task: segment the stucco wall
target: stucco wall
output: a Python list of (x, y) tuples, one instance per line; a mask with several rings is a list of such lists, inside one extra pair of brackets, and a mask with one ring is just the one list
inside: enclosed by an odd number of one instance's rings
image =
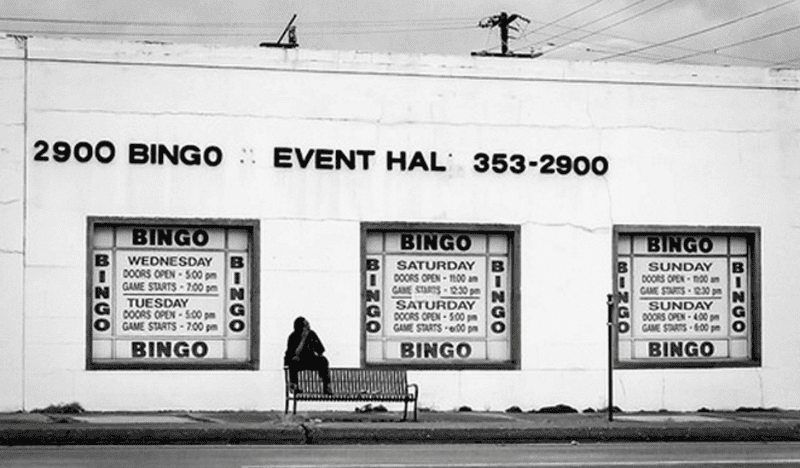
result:
[(12, 39), (0, 40), (0, 327), (4, 336), (0, 343), (0, 376), (0, 411), (20, 409), (23, 404), (23, 374), (24, 358), (23, 343), (24, 225), (25, 163), (24, 159), (25, 119), (24, 103), (25, 87), (24, 42)]
[[(517, 371), (412, 371), (409, 378), (421, 386), (420, 405), (444, 410), (466, 404), (476, 409), (532, 408), (557, 403), (596, 408), (606, 406), (606, 294), (611, 289), (611, 237), (613, 224), (753, 225), (762, 227), (762, 364), (761, 368), (686, 370), (628, 370), (615, 372), (616, 404), (626, 409), (734, 408), (738, 406), (800, 407), (800, 355), (794, 331), (800, 329), (794, 269), (800, 266), (798, 209), (800, 168), (800, 107), (796, 72), (630, 64), (598, 64), (303, 51), (250, 50), (29, 39), (26, 82), (22, 60), (0, 60), (3, 101), (0, 130), (18, 142), (2, 155), (2, 201), (3, 225), (2, 275), (18, 278), (24, 230), (24, 301), (19, 297), (23, 282), (7, 285), (11, 313), (1, 318), (13, 332), (0, 368), (18, 372), (24, 342), (24, 381), (4, 384), (18, 395), (23, 384), (25, 409), (74, 400), (91, 409), (165, 409), (282, 408), (281, 356), (293, 317), (303, 313), (322, 337), (334, 366), (360, 365), (360, 223), (381, 221), (521, 224), (521, 369)], [(86, 319), (86, 217), (91, 215), (193, 218), (256, 218), (261, 220), (261, 365), (259, 371), (85, 371)], [(478, 151), (520, 153), (533, 158), (545, 153), (609, 157), (610, 169), (604, 176), (476, 173), (472, 157)], [(374, 149), (378, 153), (368, 170), (275, 168), (272, 149), (276, 147)], [(218, 167), (129, 164), (122, 149), (132, 142), (220, 146), (226, 157)], [(119, 152), (112, 164), (32, 161), (33, 144), (37, 141), (113, 141)], [(388, 171), (382, 155), (388, 150), (436, 152), (447, 171)], [(27, 159), (25, 225), (21, 225), (21, 169)], [(0, 407), (20, 407), (20, 397), (0, 395)], [(27, 84), (27, 108), (17, 105)]]

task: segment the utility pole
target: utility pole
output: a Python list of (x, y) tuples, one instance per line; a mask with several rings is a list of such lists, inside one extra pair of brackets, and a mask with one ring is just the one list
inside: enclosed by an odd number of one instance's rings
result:
[(509, 30), (520, 31), (513, 23), (520, 20), (530, 24), (530, 20), (518, 14), (513, 14), (509, 15), (505, 12), (482, 19), (477, 25), (482, 28), (490, 28), (499, 27), (501, 40), (501, 54), (486, 51), (472, 52), (472, 56), (518, 57), (523, 58), (533, 58), (541, 56), (542, 52), (536, 53), (532, 52), (529, 54), (517, 54), (509, 50), (508, 44), (509, 36)]
[[(296, 48), (299, 44), (297, 43), (295, 26), (293, 24), (298, 14), (294, 14), (281, 35), (277, 41), (273, 43), (267, 42), (263, 42), (258, 45), (261, 47), (265, 47), (292, 48)], [(288, 41), (286, 44), (281, 42), (288, 32)]]

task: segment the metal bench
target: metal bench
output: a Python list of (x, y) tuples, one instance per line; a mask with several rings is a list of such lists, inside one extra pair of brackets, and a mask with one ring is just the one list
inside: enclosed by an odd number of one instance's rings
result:
[(404, 402), (404, 411), (403, 420), (407, 419), (409, 403), (413, 401), (414, 421), (417, 421), (417, 406), (418, 386), (414, 384), (408, 384), (405, 370), (395, 369), (330, 368), (330, 373), (332, 394), (323, 394), (323, 385), (316, 370), (303, 370), (298, 372), (298, 384), (302, 392), (295, 393), (290, 391), (289, 371), (288, 367), (284, 369), (285, 379), (285, 414), (288, 414), (290, 400), (293, 404), (293, 414), (296, 414), (297, 401), (359, 401), (382, 402)]

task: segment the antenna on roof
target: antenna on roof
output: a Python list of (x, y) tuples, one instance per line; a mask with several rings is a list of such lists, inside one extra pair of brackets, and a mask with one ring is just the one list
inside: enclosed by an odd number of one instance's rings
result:
[(518, 14), (513, 14), (509, 15), (505, 12), (500, 13), (483, 19), (477, 24), (482, 28), (490, 28), (499, 27), (501, 38), (501, 53), (494, 53), (486, 50), (482, 51), (472, 52), (472, 56), (512, 57), (527, 58), (533, 58), (541, 56), (543, 52), (534, 52), (533, 50), (528, 54), (518, 54), (508, 49), (509, 30), (520, 31), (517, 27), (511, 24), (518, 20), (530, 23), (529, 19)]
[[(277, 41), (273, 43), (267, 42), (263, 42), (258, 45), (261, 47), (266, 47), (291, 48), (295, 48), (299, 46), (297, 42), (296, 33), (296, 29), (293, 24), (297, 16), (296, 12), (289, 22), (281, 35)], [(288, 43), (283, 43), (281, 42), (287, 34), (288, 32)]]

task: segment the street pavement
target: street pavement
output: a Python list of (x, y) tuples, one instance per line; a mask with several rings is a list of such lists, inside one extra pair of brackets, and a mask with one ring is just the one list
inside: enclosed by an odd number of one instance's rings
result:
[(0, 445), (34, 445), (225, 444), (400, 444), (507, 443), (672, 442), (800, 441), (800, 411), (745, 411), (735, 412), (655, 413), (637, 412), (615, 413), (611, 422), (606, 413), (571, 413), (565, 414), (490, 412), (426, 411), (419, 413), (418, 421), (402, 421), (402, 412), (367, 413), (340, 411), (316, 411), (285, 415), (278, 411), (194, 412), (176, 411), (151, 413), (89, 412), (75, 414), (0, 413)]
[(251, 468), (576, 468), (597, 468), (760, 467), (800, 467), (800, 442), (718, 442), (658, 443), (636, 442), (632, 443), (550, 444), (450, 444), (406, 445), (391, 444), (353, 445), (152, 445), (38, 446), (0, 447), (0, 466), (7, 468), (54, 467), (63, 468), (164, 468), (213, 468), (228, 467)]

